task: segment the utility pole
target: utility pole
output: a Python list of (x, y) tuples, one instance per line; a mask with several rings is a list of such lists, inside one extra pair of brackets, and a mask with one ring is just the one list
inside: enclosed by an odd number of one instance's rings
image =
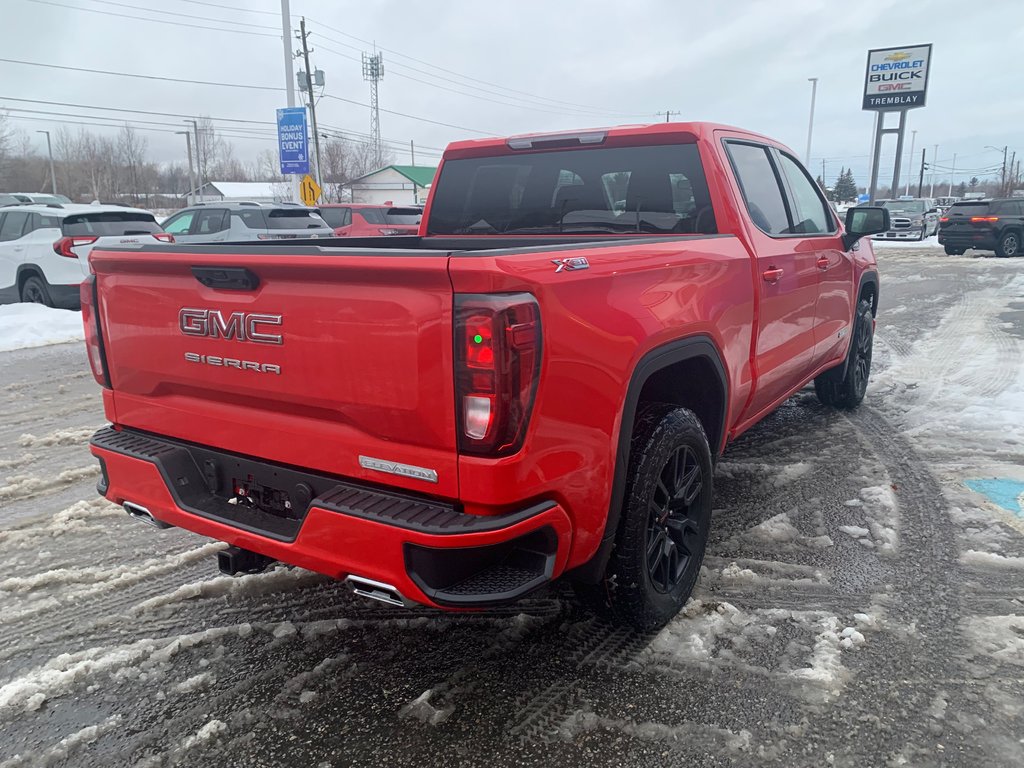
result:
[(186, 136), (189, 176), (190, 189), (187, 201), (187, 205), (193, 205), (195, 196), (195, 179), (193, 169), (193, 158), (191, 138), (191, 133), (188, 131), (179, 131), (175, 134)]
[[(415, 152), (414, 141), (410, 139), (410, 147), (411, 165), (415, 168)], [(418, 187), (414, 181), (413, 186), (414, 200), (414, 204), (418, 204)]]
[(673, 111), (667, 110), (664, 112), (656, 112), (656, 116), (664, 115), (666, 123), (670, 122), (670, 116), (682, 114), (678, 111)]
[(930, 168), (930, 192), (929, 197), (934, 198), (935, 172), (935, 168), (937, 161), (938, 145), (936, 144), (933, 148), (933, 159)]
[(926, 162), (926, 149), (922, 147), (922, 155), (920, 173), (919, 177), (918, 192), (917, 196), (922, 198), (923, 183), (924, 173)]
[(816, 95), (816, 90), (818, 81), (818, 77), (812, 77), (807, 79), (812, 83), (812, 92), (811, 97), (809, 121), (806, 150), (805, 155), (805, 165), (809, 164), (812, 140)]
[(1002, 171), (1001, 194), (1004, 196), (1008, 196), (1007, 181), (1007, 158), (1008, 144), (1003, 149), (1003, 160)]
[(370, 83), (370, 129), (371, 138), (374, 148), (375, 170), (381, 168), (383, 157), (380, 128), (380, 118), (378, 96), (378, 84), (384, 75), (384, 71), (381, 53), (370, 54), (362, 52), (362, 68), (364, 80)]
[(947, 196), (952, 196), (953, 182), (955, 172), (955, 168), (957, 155), (954, 152), (950, 174), (949, 188), (948, 191)]
[(203, 187), (205, 173), (204, 173), (202, 153), (200, 147), (199, 132), (197, 122), (195, 119), (184, 120), (192, 125), (194, 132), (195, 149), (196, 159), (196, 166), (198, 177), (198, 185), (195, 189)]
[[(287, 107), (295, 107), (295, 91), (293, 65), (292, 37), (290, 23), (290, 0), (281, 0), (281, 16), (286, 88)], [(298, 202), (300, 198), (299, 191), (299, 177), (293, 174), (290, 178), (291, 196), (293, 202)]]
[(55, 176), (54, 163), (52, 151), (50, 131), (40, 130), (36, 133), (42, 133), (46, 135), (49, 160), (52, 194), (57, 195), (57, 189)]
[(823, 182), (827, 187), (826, 172), (826, 159), (822, 157), (822, 165), (821, 178)]
[(909, 190), (911, 182), (912, 165), (912, 160), (914, 153), (914, 147), (916, 140), (916, 130), (912, 130), (912, 139), (910, 151), (908, 156), (907, 180), (904, 195), (909, 195)]
[(302, 50), (306, 71), (306, 77), (305, 81), (310, 112), (315, 154), (315, 177), (318, 185), (322, 187), (320, 147), (315, 108), (315, 101), (313, 91), (313, 72), (310, 66), (305, 17), (300, 19), (300, 37), (302, 44)]

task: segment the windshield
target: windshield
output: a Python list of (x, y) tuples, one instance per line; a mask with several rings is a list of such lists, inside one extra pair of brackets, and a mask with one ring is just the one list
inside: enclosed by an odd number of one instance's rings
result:
[(318, 211), (301, 208), (293, 209), (275, 209), (267, 212), (267, 229), (315, 229), (328, 228), (327, 224)]
[(529, 152), (503, 156), (452, 160), (444, 163), (429, 223), (429, 234), (486, 234), (635, 233), (676, 234), (717, 232), (704, 173), (696, 144), (578, 149), (563, 151)]
[(921, 200), (888, 200), (881, 201), (881, 205), (893, 212), (914, 213), (923, 213), (927, 210), (925, 206), (925, 202)]
[(62, 223), (62, 233), (66, 236), (90, 235), (99, 236), (110, 236), (157, 233), (163, 231), (152, 214), (137, 212), (125, 212), (115, 211), (80, 214), (65, 217)]

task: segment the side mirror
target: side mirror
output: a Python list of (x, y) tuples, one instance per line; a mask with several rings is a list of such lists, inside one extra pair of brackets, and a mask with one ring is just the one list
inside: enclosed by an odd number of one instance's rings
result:
[(883, 207), (865, 207), (853, 207), (846, 212), (845, 231), (843, 238), (844, 249), (849, 250), (856, 241), (863, 237), (887, 231), (890, 229), (890, 214), (888, 209)]

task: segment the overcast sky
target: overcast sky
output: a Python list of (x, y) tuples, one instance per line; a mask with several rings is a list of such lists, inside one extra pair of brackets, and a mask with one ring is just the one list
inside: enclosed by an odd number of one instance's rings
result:
[[(663, 120), (654, 113), (671, 110), (673, 120), (714, 120), (766, 133), (804, 154), (810, 98), (809, 77), (820, 77), (810, 168), (832, 182), (843, 164), (853, 168), (857, 182), (865, 185), (874, 114), (859, 109), (867, 49), (933, 42), (934, 47), (928, 107), (910, 112), (909, 128), (918, 130), (914, 177), (922, 148), (940, 144), (939, 163), (949, 166), (955, 151), (959, 169), (983, 169), (1001, 164), (1002, 156), (984, 147), (1009, 145), (1024, 155), (1024, 89), (1020, 85), (1024, 44), (1024, 0), (853, 0), (843, 3), (826, 0), (695, 2), (684, 0), (469, 2), (465, 0), (418, 2), (291, 0), (292, 27), (306, 14), (314, 67), (326, 71), (326, 87), (317, 112), (325, 131), (369, 131), (368, 91), (358, 58), (375, 41), (384, 54), (385, 76), (379, 87), (381, 108), (413, 117), (381, 112), (382, 136), (396, 144), (398, 162), (408, 162), (408, 141), (416, 140), (418, 164), (436, 164), (437, 149), (460, 138)], [(184, 137), (173, 134), (180, 117), (100, 111), (97, 107), (209, 116), (232, 135), (237, 156), (249, 162), (262, 149), (274, 149), (273, 110), (285, 104), (280, 2), (262, 0), (2, 0), (9, 20), (0, 27), (0, 58), (153, 76), (282, 89), (278, 91), (129, 78), (0, 62), (0, 104), (16, 127), (44, 143), (34, 130), (59, 127), (57, 121), (96, 121), (96, 115), (128, 120), (146, 131), (152, 153), (159, 161), (184, 159)], [(93, 109), (18, 101), (14, 98), (85, 105)], [(895, 139), (886, 150), (890, 178)], [(42, 116), (14, 109), (68, 113)]]

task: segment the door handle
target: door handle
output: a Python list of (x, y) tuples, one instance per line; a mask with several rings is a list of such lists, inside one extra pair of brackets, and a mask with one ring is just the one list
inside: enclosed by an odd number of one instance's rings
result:
[(763, 279), (767, 282), (771, 284), (777, 283), (783, 274), (784, 270), (781, 268), (771, 267), (763, 272)]
[(827, 256), (821, 256), (816, 260), (817, 266), (820, 270), (825, 270), (829, 269), (830, 265), (830, 261)]

